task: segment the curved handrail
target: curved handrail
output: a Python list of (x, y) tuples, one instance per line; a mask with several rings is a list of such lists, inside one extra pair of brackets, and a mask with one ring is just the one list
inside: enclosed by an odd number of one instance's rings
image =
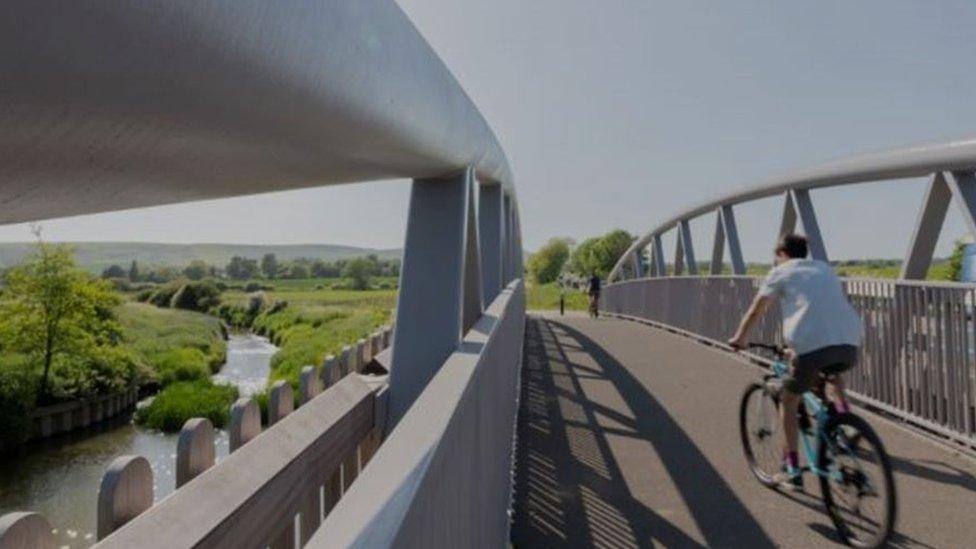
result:
[(649, 244), (654, 235), (667, 231), (683, 220), (689, 220), (714, 211), (720, 206), (733, 205), (777, 195), (794, 189), (810, 189), (887, 180), (925, 176), (936, 171), (954, 171), (976, 168), (976, 137), (952, 141), (927, 143), (901, 148), (892, 149), (849, 157), (774, 178), (753, 186), (748, 186), (713, 200), (706, 201), (681, 212), (655, 227), (633, 243), (618, 260), (608, 277), (612, 281), (616, 279), (623, 265), (630, 255)]
[(326, 1), (302, 0), (270, 4), (263, 0), (167, 0), (79, 2), (48, 0), (11, 0), (0, 23), (0, 128), (0, 185), (5, 193), (0, 205), (0, 224), (364, 180), (436, 177), (473, 166), (481, 180), (503, 184), (511, 193), (512, 175), (503, 150), (483, 117), (453, 76), (393, 0)]

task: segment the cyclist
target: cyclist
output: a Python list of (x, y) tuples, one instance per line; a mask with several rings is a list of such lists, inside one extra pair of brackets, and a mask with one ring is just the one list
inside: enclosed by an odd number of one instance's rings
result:
[(599, 304), (599, 300), (601, 289), (601, 279), (595, 271), (591, 275), (588, 285), (588, 294), (590, 298), (590, 302), (589, 304), (591, 313), (594, 317), (598, 317)]
[(798, 427), (797, 413), (802, 394), (812, 388), (821, 372), (832, 375), (830, 386), (835, 409), (840, 412), (849, 412), (849, 406), (843, 391), (843, 384), (838, 374), (851, 368), (856, 364), (861, 337), (861, 321), (844, 293), (840, 280), (826, 262), (806, 258), (808, 251), (807, 240), (801, 236), (790, 234), (782, 237), (775, 250), (775, 266), (764, 281), (750, 307), (743, 317), (735, 334), (727, 343), (739, 350), (748, 346), (748, 333), (771, 305), (778, 301), (783, 317), (783, 335), (791, 356), (791, 371), (780, 389), (780, 413), (784, 436), (783, 453), (783, 469), (776, 479), (780, 486), (789, 489), (802, 489), (802, 480), (798, 462)]

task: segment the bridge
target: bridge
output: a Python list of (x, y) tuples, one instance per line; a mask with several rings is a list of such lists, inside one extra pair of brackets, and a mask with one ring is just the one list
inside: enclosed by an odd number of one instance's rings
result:
[[(923, 281), (949, 204), (955, 202), (976, 235), (976, 140), (929, 144), (855, 157), (771, 180), (682, 212), (635, 241), (613, 269), (600, 320), (525, 311), (519, 200), (514, 177), (496, 136), (452, 75), (394, 2), (297, 0), (271, 9), (261, 0), (151, 0), (134, 3), (16, 0), (0, 23), (2, 125), (0, 222), (8, 223), (252, 193), (385, 179), (412, 180), (395, 325), (304, 371), (299, 408), (291, 410), (290, 387), (278, 385), (271, 399), (272, 426), (254, 425), (254, 403), (235, 403), (231, 455), (213, 464), (212, 428), (192, 419), (181, 434), (178, 490), (154, 503), (151, 470), (137, 455), (118, 458), (91, 501), (99, 510), (98, 547), (464, 547), (831, 546), (839, 543), (812, 485), (805, 494), (787, 495), (764, 489), (750, 476), (738, 442), (736, 412), (741, 390), (769, 364), (761, 356), (732, 354), (722, 343), (755, 292), (759, 280), (746, 274), (735, 218), (736, 205), (764, 197), (783, 196), (782, 233), (802, 225), (815, 258), (828, 259), (810, 192), (818, 188), (926, 176), (930, 177), (900, 280), (845, 280), (846, 288), (867, 327), (863, 361), (850, 383), (861, 412), (881, 434), (894, 460), (901, 502), (894, 546), (952, 547), (972, 544), (971, 510), (976, 502), (976, 450), (974, 285)], [(0, 518), (0, 547), (53, 547), (50, 523), (27, 510)], [(714, 214), (715, 238), (708, 273), (699, 272), (689, 221)], [(760, 327), (760, 336), (774, 342), (779, 336), (775, 314)], [(662, 236), (676, 234), (675, 256), (668, 263)]]

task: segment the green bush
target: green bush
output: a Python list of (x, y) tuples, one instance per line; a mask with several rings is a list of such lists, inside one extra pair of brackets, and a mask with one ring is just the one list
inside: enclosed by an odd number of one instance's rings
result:
[(159, 430), (169, 432), (179, 431), (187, 420), (196, 417), (208, 418), (216, 428), (223, 428), (229, 420), (229, 408), (238, 396), (237, 388), (233, 386), (215, 384), (207, 378), (199, 381), (173, 383), (161, 391), (150, 404), (138, 410), (136, 414), (137, 423)]
[(211, 375), (211, 368), (204, 353), (198, 349), (183, 347), (168, 350), (158, 355), (153, 365), (158, 374), (160, 383), (164, 386), (176, 382), (206, 379)]
[(27, 359), (21, 355), (5, 354), (0, 357), (0, 453), (9, 451), (20, 445), (29, 437), (32, 426), (31, 413), (34, 407), (37, 383), (35, 376), (28, 374)]
[(220, 291), (215, 284), (209, 281), (200, 281), (187, 283), (181, 286), (171, 298), (169, 305), (171, 308), (188, 310), (200, 312), (207, 312), (213, 307), (219, 304)]

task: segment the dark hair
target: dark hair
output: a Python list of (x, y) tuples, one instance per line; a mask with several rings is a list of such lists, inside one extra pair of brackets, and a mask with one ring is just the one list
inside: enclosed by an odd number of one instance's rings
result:
[(805, 258), (808, 253), (808, 244), (807, 240), (804, 236), (793, 234), (786, 234), (781, 237), (775, 249), (775, 253), (782, 253), (791, 258)]

